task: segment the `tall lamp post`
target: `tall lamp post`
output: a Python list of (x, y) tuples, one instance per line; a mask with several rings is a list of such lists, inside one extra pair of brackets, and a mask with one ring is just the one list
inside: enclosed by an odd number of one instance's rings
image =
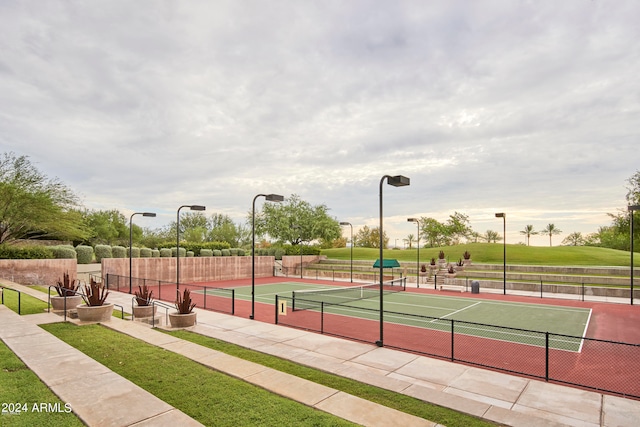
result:
[(280, 202), (284, 201), (284, 197), (282, 195), (272, 194), (264, 195), (266, 194), (258, 194), (253, 198), (252, 207), (252, 271), (251, 294), (251, 312), (250, 319), (254, 319), (255, 313), (255, 248), (255, 204), (258, 197), (265, 197), (265, 201)]
[(379, 340), (375, 344), (381, 348), (383, 345), (383, 331), (384, 327), (383, 318), (383, 307), (384, 309), (383, 300), (383, 270), (384, 266), (383, 253), (384, 242), (383, 223), (383, 184), (386, 178), (388, 184), (395, 187), (407, 186), (410, 185), (410, 178), (400, 175), (394, 176), (384, 175), (381, 179), (379, 185), (379, 265), (380, 271), (379, 278), (380, 282), (379, 286), (380, 302), (379, 308), (380, 334)]
[(353, 281), (353, 227), (351, 223), (349, 222), (341, 222), (339, 223), (342, 227), (343, 226), (349, 225), (351, 230), (350, 239), (351, 244), (350, 245), (350, 278), (351, 284)]
[(632, 306), (634, 302), (634, 211), (640, 210), (640, 205), (632, 205), (627, 207), (630, 213), (630, 266), (631, 264), (630, 273), (630, 302)]
[(180, 210), (183, 208), (188, 208), (193, 211), (202, 211), (206, 210), (206, 207), (201, 205), (183, 205), (178, 208), (177, 213), (177, 220), (176, 229), (177, 233), (176, 260), (176, 290), (179, 294), (179, 281), (180, 277), (179, 270), (180, 264), (179, 260), (180, 238), (180, 228), (179, 230), (180, 222)]
[(419, 268), (419, 258), (420, 258), (419, 254), (420, 230), (420, 223), (418, 219), (416, 218), (408, 218), (407, 221), (409, 222), (413, 222), (417, 223), (417, 251), (416, 272), (416, 278), (417, 288), (419, 288), (419, 279), (420, 275)]
[(503, 220), (503, 295), (506, 295), (506, 214), (504, 213), (497, 213), (496, 212), (495, 217), (504, 219)]
[(134, 212), (130, 217), (130, 224), (129, 255), (129, 293), (132, 294), (132, 220), (134, 215), (141, 215), (145, 217), (156, 217), (156, 213), (148, 212)]

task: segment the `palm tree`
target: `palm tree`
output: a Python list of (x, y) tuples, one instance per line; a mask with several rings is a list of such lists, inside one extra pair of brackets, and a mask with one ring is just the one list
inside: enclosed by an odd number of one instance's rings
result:
[(488, 229), (483, 237), (483, 239), (490, 243), (492, 242), (495, 243), (499, 240), (502, 240), (502, 238), (497, 231), (489, 230)]
[(534, 228), (533, 225), (526, 225), (524, 229), (525, 230), (520, 231), (520, 234), (526, 235), (527, 241), (527, 246), (529, 246), (530, 238), (531, 235), (536, 235), (540, 233), (533, 231)]
[(548, 234), (550, 239), (550, 246), (552, 246), (552, 235), (562, 234), (562, 231), (557, 228), (556, 228), (554, 224), (550, 223), (546, 227), (541, 233), (542, 234)]
[(413, 234), (409, 234), (403, 241), (408, 243), (408, 249), (412, 249), (412, 242), (415, 241), (415, 237)]

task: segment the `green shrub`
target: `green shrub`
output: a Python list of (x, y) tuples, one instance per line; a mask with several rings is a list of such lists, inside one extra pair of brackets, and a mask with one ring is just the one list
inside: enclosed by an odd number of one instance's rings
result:
[(282, 258), (284, 254), (284, 250), (280, 248), (279, 248), (275, 250), (273, 256), (274, 256), (276, 260), (282, 260)]
[(159, 251), (159, 256), (162, 257), (172, 257), (172, 250), (169, 248), (161, 248)]
[(222, 256), (222, 251), (217, 249), (215, 249), (211, 252), (213, 252), (213, 256)]
[(158, 249), (152, 249), (151, 252), (151, 256), (155, 258), (160, 257), (160, 250)]
[(194, 257), (195, 253), (192, 251), (186, 251), (186, 257)]
[(240, 248), (238, 248), (237, 251), (237, 255), (240, 256), (245, 256), (245, 254), (246, 254), (244, 249)]
[[(185, 248), (181, 246), (179, 249), (179, 256), (181, 257), (185, 257), (186, 255), (186, 250)], [(173, 257), (177, 257), (177, 249), (176, 247), (172, 247), (171, 250), (171, 256)]]
[(126, 248), (127, 250), (127, 254), (126, 252), (127, 258), (129, 255), (129, 251), (130, 253), (131, 258), (139, 258), (140, 256), (140, 248), (136, 247), (132, 247), (134, 248)]
[(112, 247), (112, 252), (113, 258), (127, 258), (127, 250), (125, 247), (116, 245)]
[(221, 250), (222, 256), (231, 256), (231, 253), (229, 249), (223, 249)]
[(201, 249), (200, 252), (200, 257), (209, 257), (213, 256), (213, 250), (211, 249)]
[(93, 247), (85, 245), (78, 245), (75, 249), (77, 256), (77, 264), (89, 264), (93, 261), (93, 257), (94, 253)]
[(230, 248), (229, 251), (231, 256), (238, 256), (238, 249), (236, 248)]
[(0, 247), (0, 259), (53, 259), (54, 255), (53, 250), (45, 246), (31, 246), (17, 247), (1, 244)]
[(139, 248), (140, 257), (143, 258), (149, 258), (153, 256), (153, 251), (149, 248)]
[(59, 245), (57, 246), (52, 246), (51, 248), (53, 252), (56, 259), (76, 259), (77, 255), (75, 249), (70, 245)]
[(96, 261), (100, 263), (103, 258), (113, 258), (112, 250), (111, 246), (107, 245), (100, 244), (95, 246), (94, 250)]

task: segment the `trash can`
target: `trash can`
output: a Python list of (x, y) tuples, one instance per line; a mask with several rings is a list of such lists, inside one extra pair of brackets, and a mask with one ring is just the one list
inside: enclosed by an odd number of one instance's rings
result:
[(480, 287), (479, 281), (475, 280), (473, 281), (471, 281), (471, 293), (474, 294), (479, 294), (479, 285)]

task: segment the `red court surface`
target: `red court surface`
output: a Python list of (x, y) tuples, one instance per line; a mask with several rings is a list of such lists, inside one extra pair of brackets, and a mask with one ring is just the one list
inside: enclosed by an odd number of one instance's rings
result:
[[(640, 357), (640, 308), (636, 305), (577, 301), (572, 300), (493, 294), (475, 294), (465, 293), (463, 298), (516, 302), (522, 303), (587, 308), (592, 309), (592, 314), (585, 338), (581, 352), (574, 352), (550, 349), (547, 354), (545, 348), (422, 328), (390, 323), (386, 316), (383, 330), (385, 346), (411, 352), (428, 355), (496, 370), (587, 388), (640, 399), (640, 370), (633, 368)], [(360, 341), (374, 343), (380, 339), (380, 320), (369, 320), (326, 313), (321, 320), (318, 312), (310, 310), (290, 312), (278, 323), (318, 332), (322, 328), (324, 333)], [(291, 282), (351, 286), (352, 283), (281, 277), (255, 279), (256, 287), (265, 284)], [(270, 304), (255, 302), (255, 319), (262, 322), (275, 323), (275, 300)], [(203, 286), (229, 288), (251, 285), (251, 280), (244, 279), (231, 281), (202, 283), (194, 284), (193, 289), (199, 289)], [(235, 299), (235, 315), (248, 318), (251, 313), (251, 301)], [(461, 293), (424, 289), (407, 288), (407, 292), (461, 297)], [(199, 307), (203, 307), (203, 294), (192, 293), (192, 297)], [(207, 297), (207, 304), (212, 305), (211, 297)], [(189, 286), (181, 283), (181, 288)]]

